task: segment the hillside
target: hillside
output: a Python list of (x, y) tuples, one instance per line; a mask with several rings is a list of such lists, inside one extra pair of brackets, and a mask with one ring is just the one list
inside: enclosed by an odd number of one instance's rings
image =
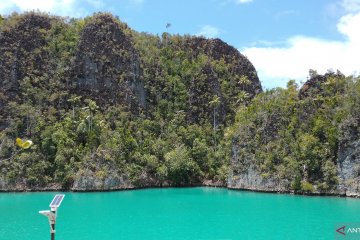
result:
[(235, 123), (229, 132), (232, 137), (231, 173), (228, 182), (228, 187), (266, 191), (292, 192), (314, 194), (331, 194), (351, 196), (359, 196), (360, 178), (359, 132), (360, 77), (346, 77), (339, 72), (335, 73), (331, 72), (321, 75), (312, 71), (309, 80), (299, 89), (293, 81), (289, 81), (287, 89), (280, 88), (267, 91), (256, 96), (251, 105), (241, 107), (237, 114)]
[[(206, 185), (262, 191), (360, 196), (360, 180), (359, 128), (360, 110), (360, 78), (330, 71), (323, 76), (310, 69), (309, 79), (300, 89), (294, 81), (289, 81), (287, 88), (277, 88), (263, 92), (255, 69), (249, 60), (236, 49), (219, 39), (163, 34), (159, 36), (134, 31), (114, 16), (104, 13), (98, 13), (83, 19), (68, 19), (36, 12), (29, 12), (0, 18), (0, 191), (27, 190), (63, 190), (86, 191), (161, 186), (185, 186)], [(29, 149), (22, 149), (14, 143), (17, 137), (31, 140), (35, 144)]]
[[(45, 189), (102, 190), (150, 186), (213, 184), (224, 185), (227, 178), (230, 151), (224, 140), (224, 129), (233, 123), (236, 109), (240, 106), (248, 104), (253, 97), (262, 91), (255, 69), (248, 59), (235, 49), (219, 39), (207, 39), (199, 37), (164, 34), (159, 36), (136, 32), (112, 15), (101, 13), (82, 19), (68, 19), (36, 12), (22, 13), (1, 18), (0, 27), (0, 190), (38, 190)], [(34, 144), (29, 150), (20, 149), (14, 142), (17, 137), (33, 140)]]

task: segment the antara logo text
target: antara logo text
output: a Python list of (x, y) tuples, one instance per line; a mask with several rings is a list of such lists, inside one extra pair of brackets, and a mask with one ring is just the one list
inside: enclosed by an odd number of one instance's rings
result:
[(340, 225), (341, 227), (334, 228), (337, 234), (337, 236), (346, 236), (346, 239), (348, 239), (348, 237), (354, 237), (356, 234), (357, 238), (356, 238), (357, 240), (359, 236), (360, 238), (360, 224), (356, 224), (352, 223), (353, 224), (346, 224)]

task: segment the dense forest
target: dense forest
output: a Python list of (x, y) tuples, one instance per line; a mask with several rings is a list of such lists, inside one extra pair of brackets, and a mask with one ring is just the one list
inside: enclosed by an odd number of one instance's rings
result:
[[(3, 188), (30, 189), (52, 188), (75, 189), (105, 189), (147, 186), (180, 185), (196, 185), (208, 181), (222, 186), (227, 179), (230, 151), (223, 138), (225, 128), (233, 123), (236, 109), (250, 101), (262, 89), (254, 67), (249, 61), (234, 48), (218, 39), (207, 39), (199, 37), (171, 35), (164, 33), (161, 37), (133, 31), (126, 24), (109, 14), (99, 13), (84, 19), (68, 19), (35, 12), (9, 15), (1, 20), (0, 46), (0, 104), (1, 108), (0, 125), (0, 166)], [(31, 140), (34, 144), (29, 150), (20, 149), (14, 142), (17, 137)]]
[[(64, 18), (37, 12), (29, 12), (0, 17), (0, 190), (33, 190), (54, 189), (77, 190), (104, 190), (139, 187), (208, 185), (269, 191), (284, 191), (330, 193), (352, 195), (359, 192), (360, 155), (357, 151), (360, 113), (360, 78), (352, 76), (347, 77), (339, 72), (320, 75), (312, 70), (307, 82), (300, 88), (291, 80), (286, 89), (280, 88), (263, 91), (255, 69), (249, 60), (237, 50), (219, 39), (207, 39), (202, 37), (171, 35), (165, 32), (160, 36), (136, 32), (111, 14), (98, 13), (83, 19)], [(19, 137), (34, 143), (29, 149), (20, 149), (15, 140)]]
[(321, 76), (311, 69), (309, 79), (299, 90), (295, 81), (289, 81), (286, 89), (280, 88), (272, 89), (258, 95), (253, 99), (250, 105), (240, 107), (236, 115), (236, 121), (227, 131), (232, 135), (233, 153), (231, 160), (232, 171), (229, 180), (229, 187), (246, 188), (268, 191), (293, 191), (297, 192), (358, 195), (360, 188), (360, 157), (358, 148), (360, 143), (359, 139), (360, 107), (360, 78), (352, 76), (346, 77), (339, 72), (335, 73), (331, 71)]

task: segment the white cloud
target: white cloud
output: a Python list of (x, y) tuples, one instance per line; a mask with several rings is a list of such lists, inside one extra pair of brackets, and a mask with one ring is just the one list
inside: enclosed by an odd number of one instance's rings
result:
[(205, 27), (204, 25), (196, 35), (201, 36), (203, 36), (209, 38), (214, 38), (218, 36), (219, 36), (220, 32), (221, 31), (217, 28), (213, 26), (209, 25), (205, 25)]
[(57, 15), (78, 17), (83, 16), (90, 13), (83, 7), (84, 3), (89, 5), (96, 9), (102, 7), (103, 3), (99, 0), (38, 0), (1, 0), (0, 5), (0, 13), (4, 14), (8, 14), (13, 11), (17, 11), (21, 12), (33, 10), (39, 10), (45, 12), (49, 12)]
[(254, 1), (255, 0), (212, 0), (214, 1), (218, 1), (222, 6), (230, 4), (236, 4), (238, 5), (250, 3)]
[(253, 2), (253, 0), (236, 0), (234, 1), (238, 4), (243, 4)]
[(6, 10), (9, 8), (16, 8), (20, 10), (20, 11), (33, 10), (38, 10), (43, 11), (50, 12), (56, 9), (57, 8), (67, 8), (72, 5), (74, 1), (72, 0), (62, 0), (58, 1), (54, 0), (49, 0), (45, 1), (39, 0), (29, 0), (25, 1), (21, 0), (5, 0), (5, 7), (0, 9), (1, 10)]
[(360, 11), (360, 1), (358, 0), (341, 0), (343, 1), (339, 4), (347, 11), (350, 12), (355, 12)]
[[(320, 73), (324, 73), (329, 69), (337, 70), (338, 69), (346, 75), (359, 74), (360, 70), (359, 58), (360, 54), (360, 31), (358, 30), (360, 25), (360, 11), (356, 13), (349, 13), (341, 17), (337, 25), (337, 30), (347, 38), (343, 41), (331, 41), (317, 38), (302, 36), (295, 36), (286, 40), (286, 47), (251, 47), (243, 49), (242, 51), (254, 65), (258, 71), (259, 77), (264, 87), (269, 88), (277, 86), (286, 86), (286, 82), (291, 79), (299, 81), (305, 81), (308, 74), (308, 70), (312, 69), (316, 70)], [(346, 0), (343, 2), (351, 2)]]
[(9, 10), (12, 6), (12, 2), (6, 1), (0, 1), (0, 13), (4, 13)]

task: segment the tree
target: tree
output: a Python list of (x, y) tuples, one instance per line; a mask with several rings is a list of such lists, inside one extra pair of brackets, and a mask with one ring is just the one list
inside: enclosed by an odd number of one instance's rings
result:
[(213, 98), (209, 103), (210, 105), (213, 109), (213, 128), (214, 132), (216, 131), (216, 127), (217, 127), (216, 121), (217, 109), (221, 102), (219, 97), (216, 95), (215, 94)]
[(81, 98), (81, 96), (74, 96), (69, 99), (68, 100), (69, 104), (70, 102), (72, 106), (72, 115), (74, 119), (75, 117), (75, 106), (80, 102)]
[(248, 93), (242, 90), (242, 91), (239, 92), (237, 98), (237, 103), (245, 103), (249, 100), (250, 96)]
[(89, 116), (87, 118), (88, 122), (89, 132), (91, 132), (93, 127), (93, 117), (98, 108), (98, 107), (95, 101), (91, 100), (86, 101), (88, 102), (88, 106), (82, 109), (87, 110), (89, 110)]
[(176, 148), (165, 154), (164, 158), (165, 158), (167, 169), (169, 179), (173, 181), (176, 185), (185, 185), (192, 184), (197, 182), (200, 175), (200, 171), (199, 167), (195, 161), (191, 158), (188, 151), (184, 145), (181, 145), (176, 147)]
[(238, 82), (242, 87), (242, 91), (244, 91), (248, 85), (249, 86), (251, 83), (251, 82), (246, 75), (241, 75), (238, 80)]

